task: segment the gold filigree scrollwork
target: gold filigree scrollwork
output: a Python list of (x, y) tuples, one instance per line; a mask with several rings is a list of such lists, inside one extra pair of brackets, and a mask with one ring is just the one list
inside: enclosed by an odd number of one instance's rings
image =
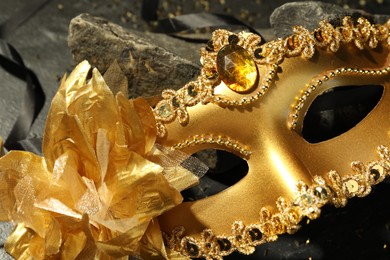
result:
[(272, 212), (266, 207), (261, 208), (259, 214), (259, 222), (247, 225), (240, 221), (234, 222), (232, 226), (232, 233), (228, 235), (216, 236), (211, 230), (207, 229), (203, 231), (200, 240), (189, 236), (182, 236), (185, 232), (184, 227), (179, 227), (172, 231), (170, 235), (164, 234), (167, 246), (175, 250), (188, 257), (204, 257), (207, 259), (221, 259), (225, 256), (235, 251), (245, 254), (250, 254), (254, 252), (256, 246), (268, 242), (276, 240), (279, 235), (287, 232), (291, 234), (295, 232), (300, 228), (299, 224), (303, 218), (315, 219), (319, 217), (323, 206), (327, 204), (331, 204), (337, 207), (344, 207), (349, 199), (355, 197), (362, 197), (366, 196), (370, 193), (372, 186), (381, 182), (390, 175), (390, 153), (388, 147), (382, 145), (377, 148), (379, 159), (370, 163), (356, 162), (351, 162), (351, 168), (354, 174), (342, 176), (335, 171), (330, 171), (327, 177), (328, 181), (319, 176), (315, 176), (312, 183), (309, 185), (299, 181), (296, 186), (296, 193), (294, 199), (290, 201), (281, 197), (276, 201), (277, 208), (277, 212)]
[[(332, 52), (337, 52), (342, 43), (353, 43), (358, 49), (368, 49), (376, 48), (380, 41), (390, 45), (390, 21), (382, 25), (372, 24), (366, 19), (360, 17), (355, 25), (350, 17), (345, 17), (340, 27), (335, 27), (326, 21), (320, 22), (320, 27), (312, 32), (300, 26), (295, 27), (293, 35), (285, 39), (279, 39), (260, 45), (261, 39), (258, 35), (245, 32), (237, 34), (224, 30), (216, 30), (208, 44), (201, 49), (201, 58), (202, 68), (198, 78), (190, 82), (177, 91), (171, 90), (165, 90), (162, 95), (163, 100), (158, 103), (154, 110), (158, 128), (158, 135), (163, 138), (166, 134), (165, 125), (177, 119), (181, 124), (185, 125), (189, 119), (187, 107), (192, 107), (199, 103), (205, 104), (212, 102), (222, 106), (245, 106), (253, 103), (266, 94), (267, 90), (271, 88), (278, 72), (278, 68), (285, 58), (299, 56), (306, 59), (311, 59), (318, 48), (325, 49)], [(215, 95), (214, 88), (222, 81), (217, 72), (217, 54), (224, 47), (233, 44), (239, 46), (244, 49), (254, 61), (257, 67), (264, 66), (263, 75), (259, 75), (255, 93), (245, 94), (240, 99), (233, 99), (224, 95)], [(291, 114), (290, 126), (294, 128), (298, 116), (297, 111), (307, 95), (321, 83), (321, 80), (307, 86), (301, 98), (302, 102), (298, 102)], [(330, 79), (337, 71), (325, 76)], [(386, 69), (386, 73), (390, 70)]]

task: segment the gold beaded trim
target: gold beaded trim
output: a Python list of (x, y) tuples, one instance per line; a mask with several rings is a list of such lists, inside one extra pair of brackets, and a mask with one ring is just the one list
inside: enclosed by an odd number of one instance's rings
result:
[(333, 79), (337, 76), (344, 75), (355, 75), (376, 76), (387, 75), (390, 71), (390, 66), (386, 67), (387, 68), (376, 70), (363, 69), (349, 68), (341, 68), (327, 72), (327, 73), (319, 78), (314, 79), (308, 84), (307, 84), (305, 88), (296, 99), (295, 103), (291, 106), (292, 108), (289, 117), (289, 125), (290, 129), (295, 129), (298, 121), (300, 112), (304, 106), (307, 99), (313, 91), (320, 87), (323, 83), (331, 79)]
[(209, 229), (205, 229), (201, 234), (201, 239), (196, 239), (189, 236), (183, 236), (185, 231), (184, 227), (178, 227), (174, 229), (170, 235), (164, 234), (165, 243), (169, 248), (178, 252), (185, 256), (193, 258), (203, 257), (207, 259), (221, 259), (235, 251), (245, 254), (252, 254), (255, 250), (255, 246), (268, 242), (277, 240), (278, 235), (286, 233), (292, 234), (298, 230), (300, 226), (299, 224), (304, 217), (311, 219), (315, 219), (319, 217), (322, 207), (326, 204), (332, 204), (337, 207), (342, 207), (346, 205), (348, 199), (354, 197), (363, 197), (367, 195), (371, 192), (372, 186), (381, 182), (390, 175), (390, 155), (388, 147), (381, 145), (376, 149), (380, 159), (367, 164), (360, 162), (352, 162), (351, 167), (354, 173), (350, 175), (342, 177), (335, 171), (330, 171), (325, 179), (319, 176), (314, 176), (311, 186), (299, 181), (296, 187), (296, 195), (294, 199), (289, 201), (280, 196), (276, 202), (278, 212), (273, 213), (265, 207), (260, 210), (259, 217), (259, 223), (246, 225), (241, 221), (235, 221), (232, 226), (232, 234), (220, 236), (215, 234)]
[[(298, 56), (308, 59), (312, 58), (317, 48), (322, 48), (336, 53), (342, 43), (353, 43), (358, 49), (376, 48), (380, 42), (390, 45), (390, 20), (382, 25), (371, 24), (366, 18), (359, 18), (355, 25), (351, 17), (345, 17), (342, 21), (342, 26), (334, 27), (326, 21), (320, 22), (319, 28), (311, 32), (300, 26), (293, 27), (294, 34), (286, 39), (279, 39), (260, 45), (261, 40), (260, 36), (251, 33), (243, 32), (237, 34), (224, 30), (216, 30), (206, 47), (201, 48), (201, 62), (203, 66), (197, 79), (190, 82), (177, 91), (168, 89), (162, 92), (162, 99), (154, 109), (159, 136), (163, 138), (166, 134), (165, 124), (171, 122), (176, 119), (183, 125), (187, 124), (189, 119), (187, 108), (200, 103), (205, 104), (213, 102), (223, 106), (242, 106), (250, 104), (256, 101), (265, 94), (272, 84), (278, 71), (278, 64), (282, 63), (284, 58)], [(232, 100), (226, 96), (214, 94), (214, 87), (221, 83), (217, 71), (216, 58), (219, 50), (225, 46), (233, 43), (242, 47), (253, 59), (257, 66), (263, 65), (266, 71), (266, 76), (262, 76), (259, 83), (259, 91), (249, 96), (245, 95), (240, 100)]]
[(200, 144), (216, 144), (237, 152), (241, 154), (244, 158), (248, 158), (249, 157), (251, 153), (246, 147), (246, 146), (235, 140), (229, 137), (217, 135), (210, 134), (208, 135), (195, 135), (184, 140), (172, 146), (172, 148), (177, 149), (182, 149), (187, 147), (194, 146)]

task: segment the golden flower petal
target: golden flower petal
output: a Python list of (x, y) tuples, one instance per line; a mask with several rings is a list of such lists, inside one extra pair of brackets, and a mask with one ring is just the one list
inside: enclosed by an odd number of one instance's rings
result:
[(11, 151), (0, 159), (0, 196), (2, 200), (2, 205), (0, 208), (0, 219), (5, 220), (13, 220), (17, 222), (23, 222), (25, 226), (34, 230), (42, 237), (45, 236), (47, 225), (51, 220), (50, 214), (43, 210), (35, 209), (34, 204), (38, 190), (45, 190), (49, 185), (50, 179), (50, 174), (44, 169), (44, 160), (40, 157), (31, 153), (18, 151)]
[(96, 145), (96, 135), (99, 128), (106, 129), (109, 136), (109, 140), (113, 141), (115, 136), (115, 131), (108, 131), (116, 125), (119, 117), (116, 107), (114, 96), (108, 88), (99, 72), (95, 68), (91, 79), (87, 82), (87, 77), (90, 70), (90, 65), (86, 62), (81, 62), (70, 75), (68, 79), (63, 80), (58, 92), (53, 99), (46, 124), (43, 142), (43, 152), (46, 159), (49, 171), (53, 169), (55, 160), (67, 150), (74, 150), (79, 161), (79, 166), (82, 165), (85, 171), (78, 171), (96, 182), (100, 181), (101, 173), (95, 151)]
[[(42, 197), (39, 201), (43, 201), (48, 198), (54, 198), (62, 202), (63, 204), (72, 209), (76, 209), (76, 205), (87, 189), (83, 180), (83, 176), (79, 172), (80, 163), (78, 159), (78, 156), (74, 150), (66, 150), (55, 162), (53, 172), (52, 189), (46, 191), (46, 195), (42, 190)], [(54, 190), (55, 185), (56, 186), (60, 187), (56, 190)]]
[(131, 150), (136, 152), (142, 155), (144, 155), (151, 150), (153, 146), (156, 139), (157, 132), (155, 120), (153, 113), (151, 108), (145, 100), (140, 98), (133, 100), (129, 100), (120, 93), (118, 93), (116, 97), (123, 125), (125, 128), (125, 140), (124, 140)]
[(96, 243), (98, 250), (108, 256), (114, 257), (115, 259), (129, 255), (137, 255), (140, 248), (140, 244), (139, 242), (149, 223), (145, 223), (139, 228), (141, 229), (130, 230), (127, 232), (119, 235), (112, 239), (105, 241), (97, 241)]
[(60, 223), (64, 242), (60, 254), (62, 259), (93, 259), (95, 258), (97, 247), (96, 249), (95, 240), (92, 231), (90, 227), (90, 222), (88, 217), (85, 213), (80, 221), (78, 221), (73, 218), (65, 217), (61, 217), (57, 218), (58, 222)]
[(64, 259), (74, 259), (78, 256), (85, 246), (87, 239), (86, 235), (81, 231), (73, 233), (71, 233), (67, 234), (67, 239), (65, 240), (61, 254), (61, 258)]
[(60, 250), (60, 249), (62, 242), (62, 235), (59, 223), (58, 222), (55, 218), (52, 218), (50, 224), (48, 225), (46, 234), (44, 240), (45, 255), (53, 255), (57, 254)]
[(162, 233), (157, 219), (153, 219), (150, 223), (141, 241), (141, 257), (144, 259), (169, 259), (165, 247), (163, 240)]
[(0, 198), (2, 202), (0, 209), (0, 220), (12, 220), (18, 223), (22, 223), (10, 237), (7, 250), (17, 257), (80, 259), (91, 259), (96, 258), (111, 259), (128, 255), (139, 255), (141, 248), (141, 240), (147, 231), (147, 241), (162, 254), (166, 256), (158, 227), (147, 229), (152, 219), (183, 201), (180, 192), (162, 175), (164, 168), (148, 159), (152, 157), (156, 138), (156, 125), (151, 107), (143, 99), (129, 100), (120, 93), (114, 96), (96, 69), (92, 71), (92, 78), (88, 78), (91, 67), (86, 61), (77, 66), (68, 78), (64, 78), (59, 89), (52, 102), (47, 121), (43, 141), (43, 158), (26, 152), (11, 152), (0, 158)]
[(45, 241), (43, 238), (36, 234), (34, 234), (34, 235), (29, 242), (29, 246), (28, 249), (32, 259), (45, 259)]
[(111, 222), (111, 229), (124, 232), (131, 228), (135, 228), (142, 223), (150, 221), (154, 217), (180, 203), (182, 200), (180, 193), (168, 183), (161, 173), (163, 168), (147, 160), (135, 153), (128, 152), (127, 157), (117, 158), (115, 162), (109, 165), (109, 172), (115, 172), (116, 174), (107, 179), (107, 188), (111, 191), (113, 196), (110, 205), (110, 212), (112, 212), (112, 218), (116, 220)]
[(25, 224), (18, 224), (8, 238), (5, 244), (5, 249), (8, 253), (9, 254), (16, 259), (24, 260), (25, 259), (31, 259), (31, 255), (28, 249), (29, 248), (29, 244), (31, 240), (34, 236), (34, 232), (30, 229), (28, 229), (23, 225)]
[(172, 186), (178, 190), (182, 191), (186, 189), (199, 183), (199, 178), (203, 176), (207, 171), (208, 167), (200, 161), (178, 150), (174, 150), (169, 148), (164, 147), (158, 144), (156, 144), (153, 149), (149, 154), (148, 159), (156, 163), (164, 168), (163, 176), (164, 176), (170, 184)]
[(59, 251), (61, 243), (60, 228), (57, 221), (54, 221), (49, 224), (48, 231), (48, 235), (44, 238), (43, 238), (36, 234), (33, 230), (28, 228), (23, 224), (18, 224), (8, 238), (5, 245), (5, 248), (8, 253), (16, 259), (45, 259), (45, 256), (55, 256)]

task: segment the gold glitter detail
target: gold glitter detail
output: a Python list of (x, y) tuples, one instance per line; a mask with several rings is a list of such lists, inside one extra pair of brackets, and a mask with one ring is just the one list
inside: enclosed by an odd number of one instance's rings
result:
[[(380, 42), (390, 44), (390, 21), (382, 25), (371, 24), (366, 18), (359, 18), (355, 24), (351, 17), (345, 17), (342, 21), (342, 26), (334, 27), (327, 21), (320, 22), (319, 28), (311, 32), (300, 26), (294, 27), (292, 36), (285, 39), (279, 39), (260, 45), (261, 40), (260, 36), (251, 33), (243, 32), (237, 34), (224, 30), (214, 30), (211, 42), (201, 49), (201, 60), (202, 66), (199, 77), (178, 90), (165, 90), (162, 94), (163, 100), (158, 103), (154, 110), (156, 119), (159, 137), (164, 137), (166, 133), (165, 124), (177, 119), (182, 125), (187, 124), (189, 119), (187, 108), (200, 103), (205, 104), (212, 102), (222, 106), (245, 106), (257, 101), (261, 97), (270, 89), (278, 73), (278, 68), (285, 58), (299, 56), (306, 59), (312, 58), (318, 47), (336, 53), (342, 44), (351, 43), (360, 49), (376, 48)], [(221, 49), (230, 44), (228, 38), (234, 34), (235, 43), (246, 51), (254, 61), (257, 67), (262, 66), (264, 71), (257, 83), (257, 90), (254, 94), (246, 95), (239, 99), (233, 100), (225, 95), (214, 95), (214, 87), (220, 83), (221, 79), (217, 72), (217, 54)], [(290, 116), (290, 127), (295, 128), (299, 111), (304, 103), (297, 103)], [(325, 76), (329, 78), (322, 79), (307, 87), (305, 93), (309, 93), (321, 84), (325, 80), (331, 79), (333, 74)], [(188, 90), (190, 86), (196, 88), (196, 95), (188, 96)], [(346, 69), (346, 73), (359, 73), (359, 69)], [(172, 101), (173, 97), (180, 107), (172, 107)], [(389, 72), (388, 68), (383, 71), (374, 72), (378, 75)], [(166, 107), (160, 108), (166, 103), (170, 113), (166, 113)]]
[[(294, 233), (299, 229), (301, 220), (306, 217), (309, 219), (315, 219), (319, 217), (322, 207), (327, 204), (332, 204), (337, 207), (341, 207), (346, 205), (348, 199), (354, 197), (363, 197), (369, 194), (372, 186), (382, 181), (390, 175), (390, 153), (388, 147), (382, 145), (377, 148), (377, 152), (379, 156), (379, 160), (366, 164), (359, 162), (355, 162), (351, 163), (351, 168), (355, 173), (343, 177), (334, 171), (330, 171), (326, 179), (319, 176), (314, 176), (312, 185), (308, 185), (302, 182), (297, 182), (296, 189), (295, 199), (289, 201), (280, 196), (276, 202), (278, 211), (273, 213), (265, 207), (261, 208), (259, 215), (259, 222), (254, 224), (245, 225), (242, 221), (235, 221), (232, 226), (232, 230), (231, 234), (218, 236), (214, 234), (212, 230), (206, 228), (201, 234), (201, 239), (196, 239), (189, 236), (183, 236), (185, 232), (184, 227), (177, 227), (169, 234), (164, 234), (165, 243), (170, 248), (175, 250), (188, 257), (203, 257), (207, 259), (221, 259), (235, 251), (245, 254), (250, 254), (254, 252), (256, 246), (268, 242), (275, 241), (280, 234), (287, 233)], [(370, 169), (376, 165), (379, 165), (383, 167), (377, 182), (372, 179)], [(318, 196), (318, 186), (326, 191), (327, 196)], [(351, 184), (353, 184), (353, 188), (349, 189)], [(384, 248), (388, 248), (385, 243)], [(309, 238), (306, 242), (310, 242)]]
[(172, 146), (172, 148), (176, 149), (180, 149), (201, 144), (213, 144), (224, 147), (228, 149), (236, 152), (247, 158), (249, 157), (251, 153), (247, 148), (246, 146), (237, 141), (230, 137), (223, 136), (210, 134), (206, 134), (204, 135), (197, 135), (190, 137), (185, 140), (178, 143)]
[(371, 69), (371, 70), (351, 68), (339, 68), (328, 72), (324, 75), (314, 78), (311, 82), (306, 85), (305, 89), (301, 91), (300, 95), (296, 97), (295, 103), (291, 105), (292, 109), (289, 115), (289, 120), (288, 124), (291, 129), (295, 129), (299, 118), (300, 112), (305, 105), (306, 101), (313, 91), (317, 89), (326, 81), (332, 80), (339, 76), (344, 75), (355, 75), (376, 76), (380, 76), (389, 74), (390, 70), (390, 66), (383, 69), (375, 69), (377, 70)]

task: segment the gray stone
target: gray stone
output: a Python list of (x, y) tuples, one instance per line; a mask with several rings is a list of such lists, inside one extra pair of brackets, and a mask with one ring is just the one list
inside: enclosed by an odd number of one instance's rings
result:
[(318, 23), (322, 20), (327, 20), (333, 24), (338, 24), (341, 18), (345, 16), (352, 16), (353, 18), (357, 18), (363, 16), (375, 23), (385, 23), (390, 17), (390, 15), (372, 15), (359, 9), (347, 9), (337, 5), (314, 1), (307, 2), (295, 2), (287, 3), (275, 9), (275, 10), (270, 17), (270, 23), (274, 30), (274, 34), (278, 37), (285, 37), (292, 34), (292, 28), (296, 25), (300, 25), (310, 30), (313, 30), (318, 27)]
[(12, 257), (5, 252), (4, 247), (5, 242), (7, 238), (12, 231), (14, 227), (14, 225), (10, 223), (6, 222), (0, 222), (0, 260), (9, 260), (13, 259)]
[(195, 61), (195, 57), (199, 57), (198, 50), (199, 46), (195, 44), (190, 44), (180, 40), (175, 39), (166, 35), (158, 35), (154, 34), (152, 37), (146, 33), (126, 29), (105, 19), (96, 17), (86, 14), (82, 14), (73, 19), (70, 24), (68, 43), (75, 61), (79, 62), (83, 60), (88, 60), (92, 65), (96, 67), (103, 73), (107, 70), (114, 60), (117, 60), (118, 64), (128, 79), (129, 91), (129, 97), (146, 96), (158, 95), (163, 89), (170, 88), (178, 89), (197, 75), (199, 71), (199, 65)]

